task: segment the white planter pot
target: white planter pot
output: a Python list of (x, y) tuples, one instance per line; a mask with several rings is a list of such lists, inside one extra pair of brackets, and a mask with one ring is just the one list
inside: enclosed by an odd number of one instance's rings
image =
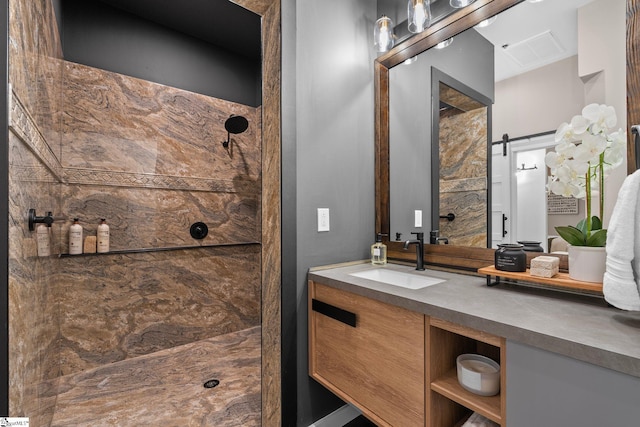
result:
[(606, 254), (605, 247), (573, 246), (569, 244), (568, 249), (569, 277), (575, 280), (590, 282), (601, 283), (605, 272), (606, 258)]

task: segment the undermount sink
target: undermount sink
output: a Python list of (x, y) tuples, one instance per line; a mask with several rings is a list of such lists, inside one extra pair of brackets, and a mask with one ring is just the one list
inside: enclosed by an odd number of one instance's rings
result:
[(414, 290), (434, 285), (446, 281), (443, 279), (416, 274), (401, 272), (393, 270), (389, 270), (382, 268), (350, 273), (351, 276), (362, 278)]

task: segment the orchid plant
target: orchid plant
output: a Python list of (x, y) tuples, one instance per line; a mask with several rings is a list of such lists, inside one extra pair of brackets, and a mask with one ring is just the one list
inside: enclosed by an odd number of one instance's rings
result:
[[(554, 151), (547, 153), (545, 161), (551, 172), (547, 188), (552, 193), (566, 197), (585, 198), (586, 206), (586, 217), (575, 226), (564, 226), (555, 228), (559, 235), (570, 244), (576, 246), (604, 247), (606, 243), (606, 229), (603, 229), (604, 218), (605, 178), (611, 170), (622, 164), (626, 147), (626, 133), (622, 129), (614, 130), (617, 120), (615, 109), (608, 105), (591, 104), (584, 107), (581, 115), (574, 116), (570, 123), (562, 123), (558, 128), (555, 135), (556, 146)], [(599, 190), (599, 217), (592, 214), (592, 198), (594, 190)]]

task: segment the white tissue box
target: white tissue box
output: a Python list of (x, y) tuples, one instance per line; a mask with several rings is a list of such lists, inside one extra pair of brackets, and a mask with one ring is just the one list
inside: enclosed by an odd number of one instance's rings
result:
[(551, 256), (539, 256), (531, 260), (530, 269), (530, 274), (534, 276), (550, 278), (556, 275), (559, 271), (559, 258)]

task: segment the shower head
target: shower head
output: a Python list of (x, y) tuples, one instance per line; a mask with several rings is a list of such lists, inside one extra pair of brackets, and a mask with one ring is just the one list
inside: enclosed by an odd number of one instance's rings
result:
[(225, 122), (225, 128), (228, 133), (227, 140), (223, 142), (223, 147), (228, 148), (230, 141), (230, 134), (238, 134), (242, 133), (246, 131), (248, 127), (248, 121), (245, 117), (241, 116), (231, 115)]

